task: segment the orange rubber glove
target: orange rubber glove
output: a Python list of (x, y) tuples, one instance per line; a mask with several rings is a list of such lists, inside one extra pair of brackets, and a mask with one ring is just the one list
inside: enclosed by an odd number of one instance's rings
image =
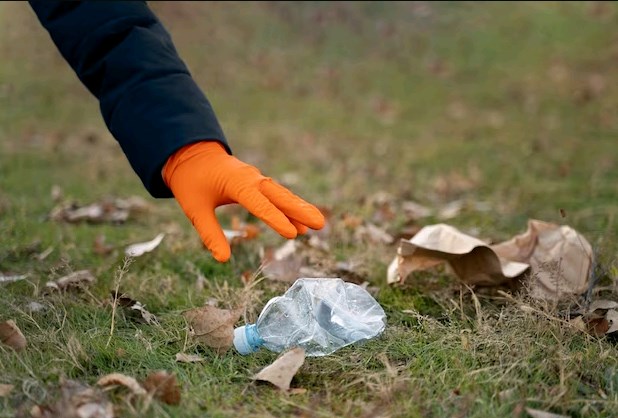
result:
[(256, 167), (247, 164), (228, 154), (219, 142), (204, 141), (188, 145), (175, 152), (167, 161), (162, 172), (164, 181), (172, 191), (179, 204), (198, 232), (204, 244), (218, 261), (224, 262), (230, 259), (231, 249), (215, 214), (215, 209), (219, 206), (232, 203), (239, 203), (285, 238), (292, 239), (307, 232), (308, 228), (321, 229), (325, 222), (323, 215), (316, 207), (308, 203), (271, 179), (262, 175)]

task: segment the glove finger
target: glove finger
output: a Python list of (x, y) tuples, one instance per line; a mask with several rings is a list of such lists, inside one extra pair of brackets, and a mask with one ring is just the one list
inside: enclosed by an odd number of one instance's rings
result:
[(256, 189), (250, 189), (241, 194), (238, 198), (238, 203), (245, 207), (251, 213), (260, 219), (285, 238), (292, 239), (297, 236), (297, 229), (285, 215), (263, 195)]
[(291, 218), (288, 218), (291, 223), (293, 224), (297, 231), (298, 235), (303, 235), (307, 233), (308, 229), (308, 227), (295, 220)]
[(314, 229), (319, 229), (323, 228), (325, 221), (323, 214), (314, 206), (295, 195), (286, 188), (275, 182), (270, 179), (265, 179), (260, 184), (260, 191), (278, 208), (290, 218), (295, 220), (302, 224)]
[(201, 210), (192, 213), (197, 213), (197, 215), (189, 216), (203, 243), (217, 261), (221, 262), (225, 262), (229, 260), (231, 256), (231, 248), (216, 217), (215, 213), (213, 209), (208, 210), (200, 209)]

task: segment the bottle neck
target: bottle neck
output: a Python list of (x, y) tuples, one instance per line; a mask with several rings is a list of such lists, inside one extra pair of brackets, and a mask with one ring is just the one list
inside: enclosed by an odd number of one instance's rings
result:
[(256, 324), (250, 324), (245, 326), (245, 333), (247, 344), (252, 348), (254, 352), (259, 350), (259, 349), (265, 342), (259, 334)]

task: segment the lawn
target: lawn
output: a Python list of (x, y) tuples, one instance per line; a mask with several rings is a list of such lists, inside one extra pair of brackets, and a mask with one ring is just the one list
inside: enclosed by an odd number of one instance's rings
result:
[[(220, 220), (227, 229), (240, 222), (258, 225), (261, 233), (254, 239), (236, 243), (229, 263), (219, 264), (206, 251), (175, 201), (150, 198), (102, 121), (97, 104), (67, 66), (25, 2), (0, 3), (0, 274), (28, 276), (14, 283), (0, 283), (0, 322), (13, 319), (29, 343), (21, 352), (0, 344), (0, 384), (13, 386), (0, 400), (0, 417), (31, 416), (33, 408), (56, 405), (68, 380), (95, 387), (98, 378), (116, 372), (142, 380), (158, 369), (174, 374), (180, 387), (180, 405), (142, 399), (121, 386), (106, 393), (118, 416), (189, 417), (203, 416), (400, 417), (526, 417), (530, 408), (571, 417), (618, 416), (618, 357), (613, 336), (596, 337), (580, 331), (559, 315), (564, 306), (542, 304), (514, 291), (509, 298), (490, 289), (469, 289), (440, 268), (412, 275), (401, 285), (387, 285), (386, 270), (397, 251), (397, 240), (388, 243), (362, 232), (371, 224), (394, 237), (441, 221), (487, 241), (498, 242), (524, 231), (529, 218), (570, 225), (587, 238), (595, 252), (595, 276), (601, 278), (593, 297), (616, 300), (618, 215), (618, 114), (618, 6), (609, 2), (156, 2), (150, 4), (171, 33), (179, 52), (212, 103), (236, 156), (275, 178), (328, 213), (328, 230), (313, 235), (329, 247), (308, 256), (307, 268), (335, 277), (337, 262), (353, 266), (346, 274), (369, 287), (387, 314), (388, 326), (380, 337), (321, 358), (307, 358), (292, 382), (295, 393), (285, 393), (251, 378), (278, 356), (265, 350), (243, 358), (232, 349), (222, 354), (192, 339), (183, 311), (211, 304), (223, 309), (245, 308), (239, 324), (254, 321), (268, 299), (285, 291), (292, 283), (270, 279), (262, 270), (263, 253), (286, 242), (238, 207), (220, 208)], [(108, 198), (141, 197), (150, 208), (121, 223), (69, 223), (52, 220), (48, 214), (64, 203), (88, 204)], [(159, 324), (143, 324), (114, 308), (110, 294), (117, 286), (158, 318)], [(85, 288), (55, 291), (45, 284), (79, 270), (89, 270), (96, 280)], [(403, 208), (412, 201), (437, 211), (456, 201), (459, 209), (451, 215), (410, 219)], [(124, 247), (154, 238), (159, 233), (167, 234), (158, 248), (125, 264)], [(176, 362), (178, 352), (201, 356), (200, 363)]]

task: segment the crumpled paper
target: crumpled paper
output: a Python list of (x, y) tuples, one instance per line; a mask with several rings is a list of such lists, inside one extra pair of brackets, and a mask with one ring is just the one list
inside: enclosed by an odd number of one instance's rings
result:
[(586, 239), (571, 227), (529, 219), (527, 231), (499, 244), (490, 245), (476, 238), (463, 233), (450, 225), (438, 224), (424, 227), (415, 236), (408, 240), (401, 240), (395, 257), (388, 268), (387, 277), (388, 283), (401, 283), (414, 271), (425, 270), (446, 263), (460, 280), (469, 285), (490, 286), (506, 285), (518, 279), (525, 273), (529, 273), (531, 278), (529, 288), (531, 296), (541, 299), (559, 299), (566, 295), (577, 295), (587, 290), (589, 273), (592, 263), (592, 248)]

